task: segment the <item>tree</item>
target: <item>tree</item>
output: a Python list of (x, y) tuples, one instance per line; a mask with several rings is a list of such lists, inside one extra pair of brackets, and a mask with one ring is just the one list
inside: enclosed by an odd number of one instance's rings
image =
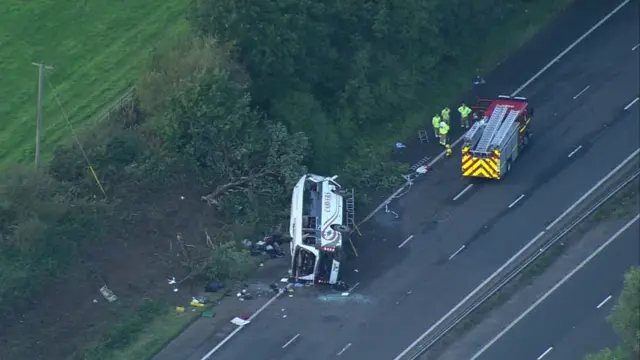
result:
[(247, 79), (239, 74), (243, 72), (234, 65), (227, 48), (220, 46), (211, 38), (195, 38), (177, 45), (165, 54), (156, 55), (151, 71), (143, 77), (140, 84), (142, 106), (153, 113), (153, 123), (161, 137), (166, 156), (186, 164), (196, 172), (204, 187), (210, 189), (202, 198), (210, 204), (219, 207), (227, 217), (234, 219), (243, 215), (256, 219), (258, 214), (265, 216), (262, 220), (272, 219), (288, 196), (293, 185), (306, 170), (302, 164), (307, 146), (307, 140), (303, 133), (290, 133), (284, 125), (269, 120), (262, 114), (252, 108)]
[(620, 348), (616, 348), (613, 350), (607, 348), (602, 350), (596, 354), (587, 355), (586, 360), (628, 360), (627, 354)]
[[(588, 355), (584, 360), (627, 360), (633, 358), (638, 358), (640, 353), (640, 267), (633, 267), (624, 274), (624, 287), (617, 302), (608, 318), (614, 329), (622, 341), (623, 346), (616, 348), (612, 350), (607, 348), (596, 354)], [(627, 356), (633, 353), (632, 357)]]
[(625, 273), (624, 282), (624, 287), (616, 305), (614, 307), (609, 319), (614, 329), (622, 340), (624, 345), (638, 358), (640, 354), (640, 267), (634, 267)]

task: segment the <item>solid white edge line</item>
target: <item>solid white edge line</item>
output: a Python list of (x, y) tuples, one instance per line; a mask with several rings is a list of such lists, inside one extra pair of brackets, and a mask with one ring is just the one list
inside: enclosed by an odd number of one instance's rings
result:
[(582, 145), (580, 145), (574, 149), (570, 154), (569, 152), (568, 158), (569, 158), (576, 154), (582, 147)]
[(522, 194), (508, 206), (509, 209), (516, 205), (522, 198), (526, 195)]
[[(199, 360), (207, 360), (226, 343), (241, 330), (247, 325), (242, 325), (244, 326), (239, 326), (227, 336), (211, 350)], [(277, 294), (270, 299), (261, 307), (247, 319), (251, 321), (258, 315), (263, 311), (272, 303), (284, 293), (280, 290)]]
[[(625, 0), (602, 19), (576, 40), (551, 61), (511, 94), (511, 96), (515, 96), (545, 72), (555, 63), (567, 54), (571, 50), (622, 8), (630, 2), (630, 0)], [(396, 196), (405, 189), (406, 184), (398, 189), (360, 222), (361, 225), (370, 219)], [(206, 360), (243, 328), (239, 326), (200, 360)], [(440, 323), (460, 306), (457, 306), (441, 320), (420, 337), (408, 348), (403, 351), (396, 359), (397, 360), (406, 353), (433, 330)], [(255, 317), (283, 293), (278, 293), (256, 312), (251, 317)], [(428, 165), (430, 167), (445, 156), (445, 151), (443, 151), (432, 160)], [(450, 145), (453, 147), (462, 141), (465, 135), (462, 135)], [(533, 241), (524, 246), (516, 255), (526, 250), (535, 241)], [(480, 288), (476, 288), (473, 293), (462, 301), (465, 301), (477, 292)], [(485, 281), (490, 281), (496, 272)], [(534, 240), (543, 235), (542, 231)], [(501, 266), (499, 272), (504, 268)], [(484, 286), (484, 281), (480, 286)], [(507, 263), (502, 266), (506, 267)], [(636, 98), (635, 102), (639, 99)]]
[(300, 335), (299, 333), (294, 336), (282, 346), (283, 350), (285, 348), (298, 338)]
[(587, 37), (621, 9), (631, 1), (629, 0), (625, 0), (608, 14), (593, 26), (557, 56), (553, 59), (544, 67), (524, 84), (513, 92), (510, 96), (515, 96), (521, 91), (545, 72), (554, 64), (557, 62)]
[(353, 344), (349, 343), (337, 354), (339, 356), (343, 354), (341, 353), (343, 353)]
[[(555, 63), (563, 57), (587, 37), (621, 9), (631, 1), (629, 0), (625, 0), (586, 32), (577, 39), (558, 55), (522, 85), (513, 92), (510, 96), (515, 96), (539, 77), (551, 67)], [(397, 190), (385, 200), (359, 223), (360, 225), (366, 222), (370, 219), (387, 204), (406, 188), (406, 183)], [(434, 158), (427, 166), (431, 167), (438, 161), (445, 157), (445, 151), (443, 151)], [(464, 133), (450, 145), (454, 147), (462, 141), (464, 137)]]
[(550, 347), (539, 356), (538, 356), (537, 360), (540, 360), (550, 352), (554, 349), (553, 348), (551, 345)]
[(610, 296), (607, 296), (604, 300), (600, 302), (597, 306), (598, 310), (600, 308), (612, 298), (612, 295), (608, 295)]
[(590, 88), (590, 85), (587, 86), (581, 91), (576, 95), (572, 98), (575, 100), (586, 91)]
[(592, 193), (596, 190), (610, 178), (614, 175), (624, 166), (636, 156), (637, 156), (640, 151), (640, 148), (638, 148), (630, 155), (626, 158), (619, 164), (610, 172), (602, 178), (590, 189), (585, 193), (559, 216), (550, 224), (546, 228), (547, 232), (549, 230), (565, 217), (569, 213), (572, 211), (581, 203)]
[(481, 290), (500, 273), (516, 259), (536, 242), (541, 237), (546, 233), (542, 231), (533, 239), (509, 259), (499, 268), (487, 278), (463, 299), (443, 316), (420, 336), (410, 345), (397, 356), (394, 360), (400, 360), (414, 347), (433, 331), (438, 326), (444, 322), (447, 318), (461, 307), (471, 298), (477, 294)]
[(402, 243), (398, 245), (398, 248), (401, 248), (402, 247), (411, 240), (414, 236), (415, 235), (411, 235), (406, 239), (402, 242)]
[(634, 46), (631, 50), (631, 51), (635, 51), (639, 46), (640, 48), (640, 44), (638, 44)]
[(637, 215), (616, 232), (570, 272), (566, 275), (542, 296), (507, 326), (475, 354), (470, 360), (475, 360), (480, 356), (491, 346), (496, 342), (546, 299), (561, 286), (566, 282), (577, 272), (585, 266), (596, 256), (630, 227), (640, 218), (640, 214)]
[(469, 184), (460, 192), (453, 198), (453, 201), (455, 201), (459, 199), (461, 197), (469, 190), (473, 187), (473, 184)]
[(628, 104), (624, 107), (625, 112), (627, 110), (637, 102), (640, 98), (640, 97), (637, 97)]

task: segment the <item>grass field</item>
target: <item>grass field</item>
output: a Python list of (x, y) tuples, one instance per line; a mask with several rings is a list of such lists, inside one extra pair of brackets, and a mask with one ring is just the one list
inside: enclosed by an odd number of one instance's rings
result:
[[(54, 67), (47, 74), (74, 126), (93, 121), (98, 112), (118, 98), (135, 80), (138, 70), (145, 60), (149, 49), (161, 40), (186, 27), (183, 14), (188, 0), (161, 1), (145, 0), (130, 1), (116, 0), (0, 0), (0, 125), (0, 166), (9, 162), (33, 161), (37, 91), (37, 68), (31, 62), (43, 62)], [(43, 156), (45, 160), (57, 144), (70, 138), (70, 133), (59, 108), (55, 103), (50, 86), (46, 82), (43, 112)]]

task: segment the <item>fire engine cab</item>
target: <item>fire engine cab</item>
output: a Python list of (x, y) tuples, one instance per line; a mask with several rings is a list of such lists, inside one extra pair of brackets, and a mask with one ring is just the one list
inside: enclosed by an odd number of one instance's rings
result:
[(502, 179), (511, 169), (512, 164), (523, 150), (529, 143), (531, 137), (530, 124), (534, 111), (530, 106), (526, 98), (505, 96), (501, 95), (497, 99), (489, 100), (480, 100), (478, 104), (484, 104), (474, 108), (479, 114), (475, 122), (463, 137), (462, 156), (462, 176), (467, 177), (493, 179)]

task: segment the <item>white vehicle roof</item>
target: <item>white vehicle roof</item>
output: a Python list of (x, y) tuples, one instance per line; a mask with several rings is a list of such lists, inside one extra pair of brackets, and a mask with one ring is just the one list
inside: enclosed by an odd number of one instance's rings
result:
[[(316, 245), (321, 247), (328, 246), (332, 247), (341, 246), (342, 238), (341, 233), (332, 229), (331, 226), (337, 224), (343, 224), (343, 197), (336, 192), (341, 188), (339, 184), (335, 182), (336, 176), (328, 177), (312, 174), (307, 174), (302, 176), (294, 188), (292, 196), (290, 227), (290, 235), (294, 243), (302, 244), (302, 226), (303, 216), (309, 216), (317, 218), (316, 228), (319, 234)], [(309, 209), (305, 211), (304, 205), (306, 200), (311, 205)], [(317, 187), (315, 192), (310, 189), (314, 185)]]

